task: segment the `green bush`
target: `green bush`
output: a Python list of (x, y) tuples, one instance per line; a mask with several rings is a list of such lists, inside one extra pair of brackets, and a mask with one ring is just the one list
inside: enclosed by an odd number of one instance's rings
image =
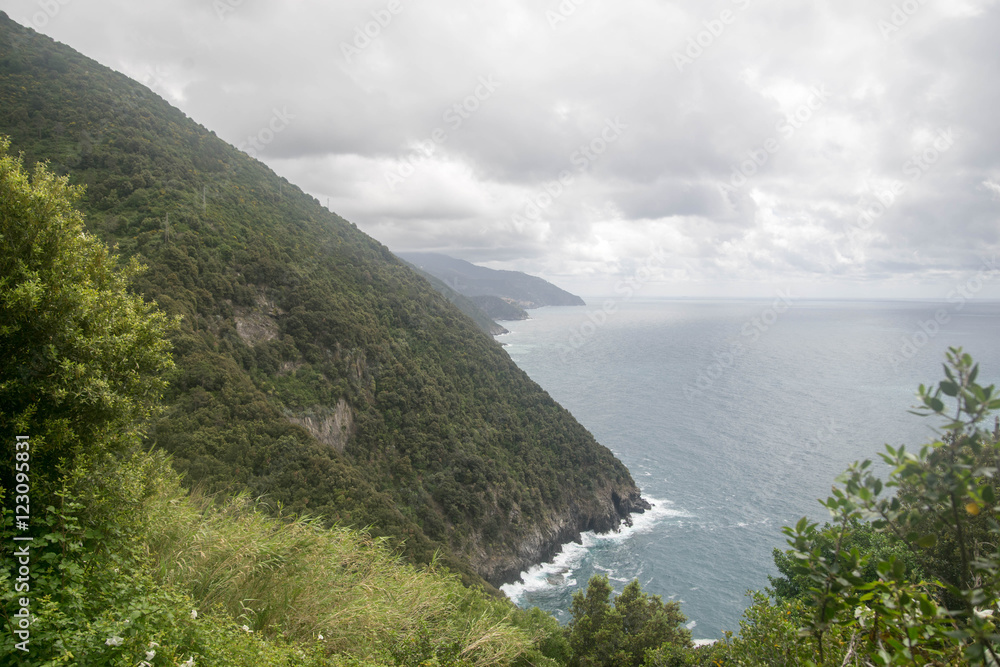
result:
[[(1000, 457), (998, 438), (980, 427), (987, 414), (1000, 408), (994, 387), (977, 385), (979, 367), (960, 349), (951, 348), (948, 353), (944, 379), (934, 389), (920, 386), (917, 414), (935, 416), (943, 420), (941, 438), (915, 452), (888, 446), (882, 457), (892, 471), (885, 484), (873, 474), (869, 460), (855, 464), (839, 479), (842, 484), (824, 504), (835, 520), (822, 529), (805, 519), (785, 530), (789, 537), (788, 568), (795, 580), (808, 587), (809, 614), (802, 621), (802, 631), (814, 640), (816, 665), (840, 664), (840, 657), (826, 649), (829, 635), (850, 636), (850, 654), (876, 665), (943, 664), (998, 664), (1000, 633), (994, 618), (1000, 599), (1000, 524), (996, 522), (998, 464)], [(915, 569), (893, 549), (863, 551), (852, 545), (863, 521), (871, 521), (870, 528), (915, 555), (921, 569)], [(881, 494), (886, 489), (896, 490), (891, 496)], [(875, 569), (877, 578), (866, 575)]]
[(690, 649), (692, 645), (689, 631), (683, 625), (686, 620), (676, 602), (663, 603), (660, 597), (643, 593), (637, 580), (631, 581), (611, 605), (612, 589), (606, 576), (596, 575), (589, 580), (586, 593), (578, 591), (573, 596), (569, 641), (572, 651), (571, 665), (588, 666), (639, 666), (644, 663), (647, 651), (657, 649), (666, 644), (683, 649)]
[[(165, 339), (169, 321), (151, 304), (129, 291), (129, 283), (143, 268), (135, 260), (120, 268), (117, 257), (84, 229), (82, 216), (74, 206), (82, 191), (38, 164), (30, 179), (19, 159), (8, 154), (9, 140), (0, 137), (0, 349), (4, 349), (3, 374), (0, 380), (0, 459), (13, 462), (15, 435), (31, 436), (31, 475), (36, 488), (46, 481), (53, 482), (81, 456), (91, 462), (126, 451), (137, 443), (149, 418), (157, 411), (164, 384), (163, 373), (173, 365)], [(13, 468), (5, 466), (0, 478), (9, 489)]]

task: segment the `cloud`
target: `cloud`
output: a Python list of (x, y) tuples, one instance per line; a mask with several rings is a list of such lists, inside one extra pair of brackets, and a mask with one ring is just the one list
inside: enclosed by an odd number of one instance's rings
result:
[[(994, 48), (1000, 13), (995, 0), (888, 4), (859, 1), (795, 4), (774, 0), (559, 2), (434, 0), (417, 5), (379, 0), (352, 3), (207, 1), (127, 3), (122, 0), (64, 4), (41, 30), (151, 87), (236, 146), (261, 132), (277, 113), (293, 117), (258, 153), (263, 160), (394, 250), (434, 250), (592, 286), (613, 282), (657, 245), (670, 253), (648, 292), (745, 291), (746, 284), (813, 283), (825, 293), (864, 284), (911, 296), (927, 293), (929, 277), (944, 286), (997, 250), (1000, 191), (1000, 86), (996, 82), (1000, 53)], [(14, 0), (7, 12), (16, 20), (29, 19), (40, 7), (30, 0)], [(611, 121), (624, 127), (612, 142), (602, 136)], [(943, 133), (950, 133), (952, 144), (934, 149)]]

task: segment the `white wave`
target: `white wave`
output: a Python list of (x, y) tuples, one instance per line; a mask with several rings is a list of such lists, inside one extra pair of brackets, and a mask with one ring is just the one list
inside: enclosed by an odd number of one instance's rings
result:
[(501, 586), (500, 590), (506, 594), (515, 604), (519, 603), (525, 593), (533, 592), (560, 585), (567, 586), (575, 586), (577, 582), (571, 576), (577, 567), (587, 554), (588, 547), (583, 544), (571, 542), (563, 545), (552, 561), (536, 565), (521, 573), (519, 581)]
[[(684, 510), (675, 509), (672, 502), (653, 498), (646, 498), (653, 507), (641, 514), (631, 514), (632, 526), (622, 526), (618, 532), (613, 532), (598, 534), (592, 532), (584, 533), (583, 538), (589, 538), (590, 544), (595, 544), (599, 541), (608, 541), (623, 542), (638, 534), (643, 534), (651, 532), (655, 526), (664, 519), (673, 518), (688, 518), (692, 516)], [(588, 544), (588, 539), (584, 539), (584, 544)]]
[(688, 623), (687, 623), (685, 627), (689, 630), (693, 630), (697, 625), (697, 621), (693, 620)]
[[(550, 562), (535, 565), (520, 575), (520, 580), (500, 587), (501, 591), (516, 604), (520, 604), (525, 594), (561, 586), (574, 586), (578, 583), (571, 577), (592, 548), (601, 542), (610, 541), (622, 542), (637, 534), (649, 533), (662, 519), (691, 516), (684, 511), (675, 509), (670, 502), (652, 498), (646, 498), (653, 507), (641, 514), (632, 514), (632, 526), (624, 526), (616, 533), (599, 534), (592, 532), (581, 533), (580, 543), (570, 542), (562, 545), (559, 551)], [(611, 575), (614, 571), (595, 565), (594, 567)]]

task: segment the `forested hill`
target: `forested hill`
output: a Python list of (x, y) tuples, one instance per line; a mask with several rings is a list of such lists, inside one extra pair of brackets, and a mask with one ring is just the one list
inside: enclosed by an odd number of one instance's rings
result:
[(522, 308), (535, 308), (543, 306), (563, 306), (586, 305), (582, 299), (539, 277), (516, 271), (490, 269), (462, 260), (436, 253), (400, 252), (400, 257), (441, 280), (458, 292), (469, 297), (492, 296), (507, 300)]
[(403, 541), (409, 558), (426, 562), (439, 547), (452, 566), (499, 584), (585, 529), (610, 530), (643, 503), (628, 470), (511, 361), (501, 347), (385, 248), (260, 163), (224, 142), (140, 84), (16, 23), (0, 12), (0, 128), (28, 165), (41, 160), (87, 189), (81, 203), (89, 228), (126, 257), (137, 256), (149, 267), (135, 287), (182, 322), (172, 337), (177, 368), (170, 380), (169, 407), (150, 434), (152, 443), (168, 451), (189, 485), (228, 490), (246, 488), (288, 508), (354, 526), (373, 524), (373, 532)]

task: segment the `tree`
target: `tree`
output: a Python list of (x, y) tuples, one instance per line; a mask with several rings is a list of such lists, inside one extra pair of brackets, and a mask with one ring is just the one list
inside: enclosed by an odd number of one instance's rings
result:
[[(787, 553), (793, 580), (808, 586), (812, 611), (802, 630), (815, 639), (819, 664), (848, 664), (851, 654), (865, 656), (866, 664), (888, 665), (931, 664), (1000, 664), (1000, 632), (994, 617), (1000, 597), (1000, 526), (995, 519), (998, 510), (995, 478), (1000, 470), (1000, 442), (980, 425), (989, 412), (1000, 409), (994, 386), (983, 387), (976, 382), (980, 368), (959, 348), (949, 349), (944, 377), (935, 390), (921, 385), (916, 414), (944, 419), (941, 438), (915, 452), (888, 446), (882, 457), (893, 472), (885, 484), (872, 472), (869, 461), (854, 464), (839, 480), (842, 484), (825, 503), (834, 521), (822, 530), (804, 518), (794, 527), (785, 528), (791, 548)], [(918, 579), (892, 551), (864, 553), (850, 546), (860, 521), (871, 521), (871, 527), (912, 552), (933, 573), (926, 579)], [(851, 634), (848, 656), (824, 655), (824, 635), (845, 629)], [(872, 581), (862, 574), (873, 565), (879, 577)], [(890, 497), (881, 495), (886, 488), (896, 490)]]
[(606, 576), (596, 575), (589, 581), (586, 594), (579, 591), (574, 594), (571, 609), (573, 617), (570, 627), (570, 644), (574, 654), (571, 664), (583, 666), (639, 666), (644, 664), (648, 652), (666, 645), (687, 649), (692, 647), (690, 633), (683, 625), (686, 620), (677, 602), (663, 603), (660, 597), (643, 593), (637, 580), (633, 580), (614, 601), (613, 608), (610, 603), (612, 589)]
[[(864, 559), (865, 565), (859, 572), (860, 577), (868, 582), (879, 580), (878, 564), (893, 556), (904, 565), (906, 577), (918, 580), (922, 577), (921, 565), (925, 559), (910, 550), (892, 534), (876, 530), (871, 523), (855, 519), (850, 524), (840, 547), (841, 551), (849, 553), (855, 548)], [(769, 576), (771, 586), (770, 593), (778, 601), (809, 597), (812, 583), (808, 578), (796, 574), (796, 561), (786, 553), (776, 548), (773, 552), (773, 560), (781, 577)], [(830, 535), (836, 535), (835, 526), (827, 523), (818, 532), (818, 545), (824, 558), (831, 558), (836, 545)]]
[[(171, 323), (149, 303), (129, 291), (129, 281), (143, 269), (136, 260), (120, 267), (117, 256), (85, 230), (82, 215), (73, 207), (82, 192), (38, 163), (30, 179), (19, 157), (8, 155), (10, 140), (0, 137), (0, 351), (0, 439), (4, 461), (12, 461), (15, 436), (30, 436), (32, 478), (36, 484), (46, 479), (53, 480), (83, 460), (97, 460), (106, 454), (120, 454), (139, 441), (145, 423), (156, 409), (165, 384), (163, 373), (172, 366), (169, 343), (163, 338)], [(12, 466), (5, 466), (1, 477), (8, 489)]]

